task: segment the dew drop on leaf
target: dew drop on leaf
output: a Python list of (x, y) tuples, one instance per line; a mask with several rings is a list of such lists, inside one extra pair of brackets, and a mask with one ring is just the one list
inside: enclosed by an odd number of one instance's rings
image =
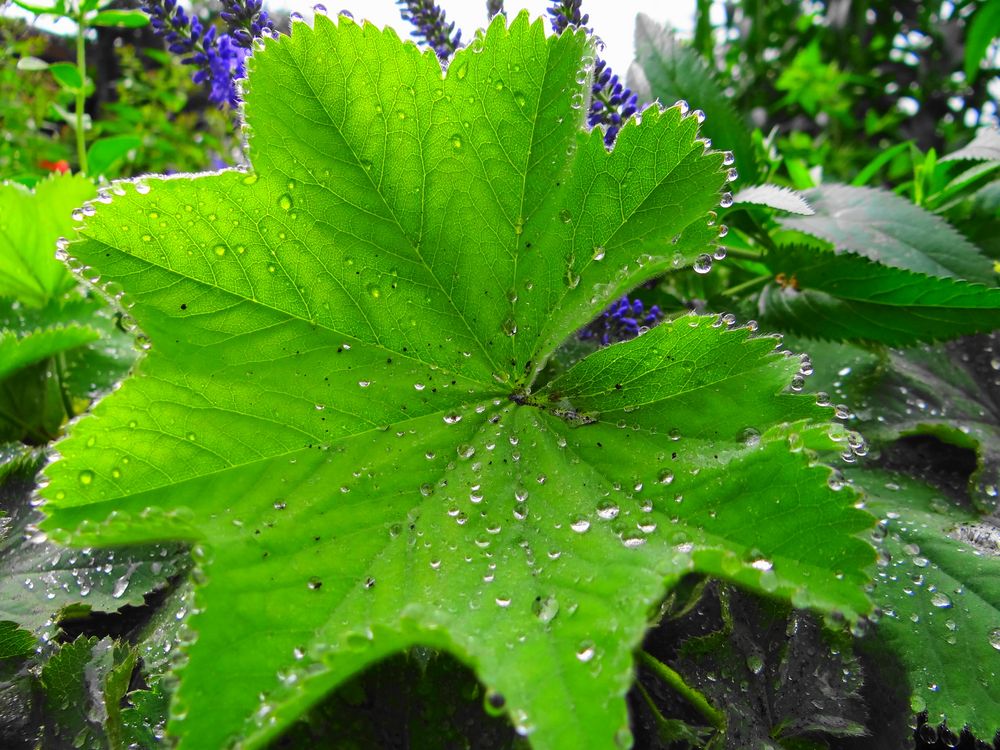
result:
[(581, 643), (576, 652), (576, 658), (580, 661), (586, 663), (592, 660), (596, 652), (596, 648), (593, 642), (588, 640)]
[(553, 596), (539, 596), (531, 604), (531, 610), (537, 618), (543, 622), (551, 622), (559, 612), (559, 601)]
[(995, 649), (1000, 650), (1000, 627), (990, 630), (989, 637), (989, 644)]
[(936, 592), (932, 595), (931, 602), (935, 607), (943, 609), (952, 607), (952, 602), (949, 596), (942, 592)]
[(706, 274), (712, 269), (712, 257), (707, 254), (701, 254), (695, 260), (692, 267), (695, 272), (701, 274)]
[(281, 195), (278, 200), (279, 207), (286, 211), (290, 211), (293, 205), (293, 201), (290, 195), (286, 193)]

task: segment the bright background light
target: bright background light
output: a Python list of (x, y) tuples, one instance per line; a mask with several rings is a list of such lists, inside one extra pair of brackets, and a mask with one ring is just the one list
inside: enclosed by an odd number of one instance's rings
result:
[[(636, 13), (645, 13), (661, 23), (666, 22), (679, 31), (686, 32), (693, 28), (695, 0), (583, 0), (583, 11), (591, 16), (588, 24), (606, 45), (601, 54), (616, 72), (624, 76), (634, 56), (633, 38)], [(331, 14), (342, 9), (349, 11), (359, 21), (364, 18), (381, 27), (388, 25), (398, 30), (401, 36), (408, 36), (412, 26), (401, 19), (398, 5), (392, 0), (297, 0), (271, 1), (265, 0), (265, 7), (279, 8), (283, 7), (307, 16), (316, 2), (322, 2)], [(473, 38), (476, 29), (485, 26), (487, 22), (485, 0), (436, 0), (445, 11), (449, 22), (454, 21), (462, 31), (462, 40), (466, 43)], [(522, 9), (527, 9), (533, 18), (544, 15), (551, 2), (544, 0), (506, 0), (505, 5), (508, 18), (512, 18)], [(546, 20), (546, 29), (551, 28)]]

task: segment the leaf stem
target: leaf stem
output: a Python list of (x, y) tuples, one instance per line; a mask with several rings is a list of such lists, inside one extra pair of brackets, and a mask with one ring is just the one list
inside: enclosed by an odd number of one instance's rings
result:
[(727, 257), (740, 258), (740, 259), (758, 261), (762, 259), (764, 253), (755, 252), (745, 249), (726, 246), (726, 253)]
[(86, 81), (85, 36), (86, 26), (82, 9), (77, 17), (76, 56), (76, 63), (81, 83), (76, 92), (75, 109), (75, 128), (77, 152), (79, 171), (88, 174), (88, 168), (84, 126), (84, 114), (86, 99)]
[(765, 274), (732, 287), (722, 292), (724, 295), (734, 297), (738, 296), (744, 292), (770, 281), (774, 276), (770, 274)]
[(645, 665), (672, 688), (676, 693), (682, 697), (694, 708), (716, 729), (724, 731), (726, 727), (725, 715), (712, 706), (704, 695), (687, 684), (680, 674), (645, 651), (639, 651), (639, 657)]
[(68, 420), (75, 417), (75, 411), (72, 404), (72, 399), (66, 383), (66, 365), (64, 353), (60, 353), (54, 358), (55, 370), (60, 398)]

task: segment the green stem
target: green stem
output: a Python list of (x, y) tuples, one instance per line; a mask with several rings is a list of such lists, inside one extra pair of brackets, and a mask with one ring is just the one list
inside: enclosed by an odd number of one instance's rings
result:
[(770, 273), (754, 278), (725, 290), (723, 294), (727, 296), (735, 297), (745, 292), (769, 281), (774, 277)]
[(84, 120), (86, 97), (86, 79), (85, 38), (86, 28), (82, 11), (76, 19), (78, 27), (76, 39), (76, 63), (82, 86), (76, 91), (75, 112), (75, 121), (76, 141), (79, 171), (86, 174), (88, 170), (84, 125)]
[(747, 260), (758, 261), (762, 259), (763, 253), (756, 252), (748, 250), (726, 246), (726, 253), (727, 257), (736, 258)]
[(725, 715), (713, 707), (702, 693), (686, 684), (680, 674), (645, 651), (640, 651), (639, 656), (642, 662), (694, 708), (716, 729), (724, 731), (726, 727)]
[(54, 359), (56, 375), (61, 401), (68, 421), (75, 417), (75, 411), (72, 404), (72, 398), (66, 382), (66, 365), (64, 353), (60, 353)]

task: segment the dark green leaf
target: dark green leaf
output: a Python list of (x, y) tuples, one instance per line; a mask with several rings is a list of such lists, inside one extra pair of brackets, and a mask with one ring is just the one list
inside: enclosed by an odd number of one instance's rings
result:
[(0, 659), (11, 659), (25, 656), (34, 652), (37, 645), (37, 639), (33, 634), (19, 627), (17, 623), (9, 621), (0, 621)]
[(760, 306), (764, 320), (778, 328), (802, 335), (823, 339), (879, 342), (895, 346), (946, 339), (1000, 327), (1000, 289), (955, 279), (930, 276), (872, 262), (861, 256), (803, 248), (784, 248), (768, 256), (767, 263), (777, 273), (782, 275), (782, 283), (769, 284), (761, 293)]
[(882, 517), (877, 536), (882, 539), (875, 597), (883, 611), (877, 626), (877, 637), (906, 665), (913, 712), (927, 710), (932, 725), (946, 719), (956, 733), (966, 724), (977, 737), (989, 739), (1000, 729), (1000, 528), (994, 519), (980, 517), (948, 499), (939, 490), (905, 476), (873, 471), (850, 471), (849, 476), (863, 492), (867, 507)]
[(134, 136), (113, 136), (99, 139), (92, 143), (88, 151), (88, 168), (91, 174), (96, 176), (106, 174), (119, 161), (127, 156), (129, 151), (136, 149), (142, 144), (141, 138)]
[(981, 63), (993, 39), (997, 37), (1000, 26), (1000, 0), (985, 0), (976, 10), (969, 23), (965, 46), (965, 71), (967, 79), (971, 84), (977, 78)]
[(751, 182), (757, 178), (757, 168), (748, 127), (707, 65), (695, 49), (645, 14), (637, 15), (635, 35), (636, 64), (641, 75), (634, 69), (630, 71), (630, 85), (642, 96), (658, 99), (667, 106), (678, 100), (685, 100), (694, 108), (702, 110), (707, 115), (701, 131), (712, 139), (715, 148), (731, 151), (735, 157), (735, 167), (744, 181)]

